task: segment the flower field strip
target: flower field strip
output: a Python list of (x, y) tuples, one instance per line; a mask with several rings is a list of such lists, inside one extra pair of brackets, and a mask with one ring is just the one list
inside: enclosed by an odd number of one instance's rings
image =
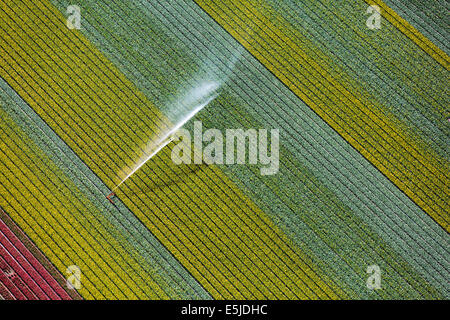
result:
[(15, 298), (2, 281), (0, 281), (0, 300), (15, 300)]
[[(132, 245), (128, 251), (136, 254), (140, 265), (147, 271), (152, 274), (152, 278), (168, 293), (171, 298), (208, 298), (208, 295), (195, 281), (156, 240), (137, 218), (122, 205), (118, 204), (114, 207), (104, 200), (104, 195), (111, 191), (82, 163), (68, 146), (56, 136), (52, 129), (45, 125), (38, 115), (27, 105), (17, 95), (6, 83), (0, 80), (0, 92), (5, 101), (2, 107), (26, 133), (40, 149), (54, 161), (71, 179), (80, 192), (86, 196), (90, 202), (98, 208), (100, 212), (115, 228), (108, 227), (110, 233), (123, 244)], [(129, 272), (134, 278), (139, 274)], [(117, 231), (115, 235), (112, 230)]]
[[(352, 90), (358, 91), (357, 87), (364, 87), (369, 99), (376, 101), (386, 113), (398, 119), (398, 125), (403, 124), (404, 128), (413, 139), (421, 141), (443, 158), (447, 157), (446, 148), (448, 139), (444, 132), (448, 132), (445, 107), (448, 98), (444, 79), (448, 77), (448, 73), (432, 57), (417, 49), (416, 45), (401, 33), (395, 26), (385, 23), (382, 29), (375, 32), (362, 26), (361, 12), (365, 12), (365, 3), (342, 3), (314, 1), (304, 2), (300, 4), (287, 1), (276, 8), (300, 34), (314, 40), (314, 44), (320, 48), (320, 52), (310, 50), (307, 54), (323, 65), (334, 65), (334, 69), (341, 75), (347, 74), (353, 77), (343, 80), (351, 85)], [(305, 43), (298, 39), (302, 46), (308, 48), (311, 44)], [(413, 137), (419, 135), (418, 139)], [(446, 166), (445, 162), (440, 164)]]
[[(303, 49), (294, 43), (261, 12), (261, 8), (251, 10), (242, 3), (222, 2), (218, 4), (212, 4), (199, 1), (198, 3), (214, 18), (220, 23), (254, 55), (338, 132), (407, 194), (447, 230), (448, 224), (444, 204), (443, 186), (446, 175), (437, 163), (435, 155), (431, 155), (428, 150), (421, 150), (415, 143), (399, 132), (395, 125), (376, 108), (367, 108), (373, 104), (369, 101), (362, 102), (363, 97), (356, 98), (325, 70), (303, 53)], [(284, 22), (282, 28), (289, 29)], [(394, 127), (393, 134), (387, 134)], [(328, 114), (332, 111), (333, 115)]]
[[(2, 266), (3, 271), (5, 274), (9, 273), (16, 277), (20, 279), (21, 283), (27, 287), (27, 292), (30, 292), (34, 295), (27, 295), (27, 299), (35, 299), (46, 300), (50, 297), (44, 292), (42, 287), (33, 279), (14, 257), (15, 256), (11, 256), (16, 252), (10, 252), (5, 248), (4, 243), (7, 239), (3, 239), (3, 243), (0, 243), (0, 264), (4, 263), (9, 267), (6, 269)], [(5, 236), (0, 233), (1, 238)]]
[[(111, 286), (111, 298), (114, 289), (117, 298), (121, 294), (125, 297), (135, 298), (137, 294), (141, 294), (141, 290), (136, 284), (136, 279), (128, 279), (128, 274), (134, 274), (129, 265), (128, 268), (123, 268), (120, 273), (117, 269), (123, 265), (122, 260), (126, 257), (126, 253), (120, 252), (121, 257), (115, 251), (121, 251), (121, 245), (114, 239), (108, 239), (111, 244), (105, 242), (103, 238), (108, 235), (108, 232), (97, 227), (102, 232), (101, 236), (92, 226), (93, 223), (88, 223), (85, 218), (79, 217), (82, 215), (77, 213), (77, 208), (72, 208), (61, 205), (60, 211), (71, 210), (72, 215), (66, 213), (64, 220), (57, 216), (54, 209), (42, 209), (41, 206), (58, 204), (58, 201), (49, 201), (58, 196), (64, 199), (58, 191), (49, 185), (48, 195), (43, 194), (43, 201), (34, 205), (35, 209), (47, 214), (42, 222), (38, 216), (30, 217), (23, 213), (19, 217), (25, 220), (31, 225), (41, 222), (39, 226), (46, 225), (46, 231), (53, 231), (52, 235), (53, 241), (58, 241), (58, 245), (54, 244), (52, 249), (56, 251), (59, 246), (65, 247), (65, 240), (69, 242), (70, 247), (62, 252), (70, 257), (73, 250), (77, 256), (74, 259), (79, 267), (83, 272), (84, 279), (82, 293), (85, 294), (89, 289), (90, 277), (95, 278), (95, 276), (91, 276), (91, 269), (94, 264), (95, 273), (101, 273), (103, 279), (97, 283), (99, 288), (103, 286)], [(52, 177), (52, 173), (57, 170), (53, 168), (45, 171), (46, 177), (41, 177), (41, 181), (38, 180), (27, 170), (36, 169), (36, 165), (41, 164), (37, 159), (27, 167), (13, 167), (12, 162), (20, 164), (15, 155), (21, 155), (17, 146), (13, 146), (13, 142), (9, 141), (8, 146), (13, 148), (11, 151), (5, 148), (1, 150), (6, 153), (3, 161), (6, 162), (4, 166), (10, 170), (3, 170), (2, 175), (2, 187), (11, 192), (8, 201), (12, 202), (17, 198), (20, 203), (26, 205), (26, 200), (33, 204), (40, 194), (46, 191), (40, 184), (45, 183), (50, 184), (48, 180)], [(157, 294), (161, 298), (161, 294), (152, 285), (151, 279), (146, 278), (145, 284), (141, 281), (137, 281), (142, 287), (146, 287), (148, 290), (147, 294)], [(19, 177), (25, 184), (29, 183), (29, 186), (34, 192), (29, 191), (29, 189), (23, 188), (16, 190), (8, 183), (14, 183)], [(77, 239), (80, 244), (76, 243), (66, 233), (63, 241), (61, 238), (65, 231), (60, 228), (68, 229), (73, 231), (72, 237)], [(75, 191), (74, 188), (70, 189), (63, 185), (58, 185), (59, 189), (69, 194)], [(136, 270), (141, 277), (146, 274), (140, 270), (140, 264), (138, 261), (133, 267), (138, 269)], [(103, 288), (99, 297), (106, 297), (109, 295), (108, 288)], [(122, 278), (129, 281), (127, 284), (133, 288), (134, 292), (129, 291), (129, 287), (121, 288), (124, 284)], [(6, 192), (2, 192), (2, 203), (6, 202)], [(11, 216), (16, 219), (20, 219), (12, 211)], [(52, 241), (47, 239), (47, 244), (52, 248)], [(26, 177), (34, 180), (28, 181), (20, 174), (26, 175)], [(29, 208), (24, 209), (29, 213), (35, 213)], [(21, 150), (27, 150), (27, 146), (21, 145)], [(28, 234), (30, 228), (23, 228)], [(28, 157), (22, 154), (22, 160)], [(54, 232), (48, 225), (54, 226)], [(107, 249), (111, 254), (104, 253)], [(40, 168), (47, 168), (43, 164)], [(90, 237), (97, 237), (94, 241)], [(115, 245), (115, 248), (111, 248), (110, 245)], [(67, 262), (65, 266), (72, 265)], [(79, 201), (83, 202), (83, 199), (79, 198)], [(69, 229), (69, 223), (73, 228)], [(63, 271), (66, 267), (60, 267)], [(20, 186), (18, 183), (13, 186)], [(27, 191), (30, 193), (27, 198)], [(81, 212), (88, 212), (86, 209)], [(37, 227), (36, 232), (40, 231)], [(59, 257), (63, 256), (60, 252)], [(5, 129), (2, 128), (5, 135)], [(22, 200), (20, 197), (26, 197)], [(14, 209), (20, 209), (15, 206)], [(16, 153), (11, 153), (16, 150)], [(47, 160), (46, 164), (50, 163)], [(38, 170), (33, 172), (40, 172)], [(89, 241), (92, 243), (85, 243)], [(96, 246), (94, 250), (93, 246)], [(14, 135), (14, 133), (9, 134)]]
[(52, 289), (58, 294), (61, 299), (68, 300), (78, 300), (82, 297), (74, 290), (66, 290), (66, 279), (36, 246), (29, 238), (14, 222), (9, 216), (9, 215), (0, 208), (0, 218), (5, 226), (1, 227), (8, 233), (12, 233), (9, 239), (13, 245), (17, 248), (24, 257), (28, 260), (44, 279), (51, 289)]
[[(112, 12), (104, 12), (99, 8), (103, 7), (103, 9), (108, 6), (97, 2), (95, 6), (96, 10), (92, 10), (91, 6), (85, 3), (81, 3), (84, 9), (86, 22), (87, 20), (90, 25), (94, 25), (97, 27), (101, 26), (103, 29), (102, 36), (91, 39), (94, 43), (98, 43), (99, 39), (105, 40), (106, 39), (113, 43), (117, 43), (118, 45), (112, 49), (108, 48), (107, 52), (112, 52), (116, 53), (120, 51), (123, 51), (122, 55), (115, 60), (116, 65), (122, 63), (126, 60), (130, 60), (128, 65), (140, 65), (139, 69), (129, 70), (128, 75), (142, 74), (144, 69), (150, 73), (145, 76), (149, 79), (164, 79), (164, 72), (169, 72), (168, 74), (172, 74), (177, 72), (183, 74), (189, 74), (184, 70), (174, 69), (174, 71), (165, 69), (160, 75), (157, 70), (153, 70), (146, 65), (142, 65), (141, 61), (151, 61), (157, 64), (157, 54), (155, 54), (156, 57), (149, 56), (145, 59), (139, 60), (131, 60), (132, 55), (140, 54), (146, 50), (146, 48), (134, 48), (134, 50), (124, 50), (122, 49), (132, 47), (126, 42), (120, 43), (120, 41), (115, 41), (106, 31), (110, 30), (110, 34), (118, 33), (122, 35), (123, 39), (129, 39), (130, 43), (140, 43), (140, 38), (134, 39), (133, 36), (137, 32), (135, 31), (129, 35), (123, 33), (127, 26), (126, 24), (122, 29), (115, 30), (114, 27), (108, 25), (109, 21), (114, 21), (114, 26), (119, 26), (124, 23), (120, 20), (123, 19), (130, 25), (138, 26), (140, 30), (148, 30), (153, 33), (151, 25), (143, 25), (141, 21), (135, 21), (131, 18), (134, 16), (141, 16), (143, 13), (129, 12), (123, 11), (119, 13), (120, 3), (113, 3), (117, 4)], [(190, 31), (193, 32), (195, 23), (191, 22), (196, 20), (195, 16), (190, 12), (184, 16), (187, 16), (193, 17), (191, 21), (176, 21), (171, 26), (167, 26), (168, 29), (173, 30), (180, 27), (177, 26), (190, 25)], [(203, 117), (202, 115), (206, 113), (210, 110), (217, 110), (218, 108), (221, 110), (232, 110), (231, 105), (220, 107), (215, 105), (204, 111), (200, 117), (205, 118), (209, 117), (214, 118), (214, 112), (212, 112), (207, 116)], [(142, 85), (143, 89), (148, 88), (150, 93), (153, 92), (164, 95), (165, 90), (163, 86), (155, 88), (156, 89), (150, 88), (151, 84)], [(202, 50), (207, 52), (208, 48), (214, 47), (213, 43), (210, 45), (206, 45), (206, 48), (198, 47), (199, 52), (195, 52), (195, 48), (190, 48), (194, 53), (200, 57)], [(435, 272), (430, 270), (435, 264), (430, 264), (424, 259), (421, 264), (419, 261), (419, 269), (423, 265), (423, 261), (426, 261), (425, 268), (428, 268), (429, 275)], [(151, 46), (151, 40), (146, 41), (146, 47), (152, 48), (148, 51), (153, 52), (158, 51), (156, 46)], [(183, 66), (189, 66), (189, 60), (183, 60), (173, 59)], [(223, 119), (231, 120), (232, 114), (221, 115)], [(184, 13), (182, 12), (177, 12), (172, 15), (180, 18)], [(176, 48), (172, 48), (164, 54), (171, 54), (176, 51)], [(413, 245), (405, 255), (406, 257), (411, 256), (411, 248), (415, 248)], [(163, 43), (167, 43), (168, 40), (159, 38), (157, 39)], [(152, 8), (151, 13), (157, 12), (158, 8)], [(267, 190), (262, 190), (261, 194), (267, 195)], [(222, 127), (216, 123), (215, 123), (212, 127)], [(65, 3), (60, 3), (61, 7), (64, 8)], [(95, 18), (91, 18), (95, 11), (96, 16)], [(136, 82), (142, 83), (142, 79), (138, 80)], [(394, 238), (400, 238), (397, 233)], [(220, 56), (220, 54), (215, 54), (211, 56)], [(242, 89), (245, 93), (249, 89)], [(214, 39), (217, 43), (217, 39), (210, 37), (210, 39)], [(251, 80), (246, 80), (245, 82), (251, 82)], [(416, 262), (413, 258), (412, 260), (416, 265)], [(233, 106), (239, 105), (237, 102)], [(253, 176), (249, 179), (255, 179)], [(279, 209), (280, 204), (276, 207)], [(404, 224), (409, 222), (403, 221)], [(168, 19), (164, 22), (168, 23)], [(195, 45), (199, 45), (197, 41)], [(261, 101), (265, 101), (264, 97)], [(229, 124), (234, 122), (226, 122)], [(286, 175), (285, 171), (282, 175)], [(435, 226), (435, 222), (431, 223)], [(391, 228), (388, 224), (387, 228)], [(408, 239), (413, 241), (416, 239)], [(397, 286), (402, 288), (402, 285)], [(410, 271), (405, 274), (408, 275)], [(438, 279), (435, 280), (439, 283)], [(385, 214), (382, 211), (381, 214)], [(428, 247), (426, 250), (430, 250)], [(427, 288), (427, 285), (423, 286)], [(440, 265), (438, 260), (438, 265)], [(360, 260), (355, 259), (356, 261)], [(392, 241), (391, 237), (390, 241)]]
[(37, 297), (22, 279), (16, 274), (14, 272), (13, 268), (4, 260), (2, 256), (0, 256), (0, 280), (5, 286), (8, 291), (12, 294), (15, 299), (20, 300), (28, 299), (29, 300), (36, 300)]
[(419, 0), (408, 1), (402, 0), (385, 0), (384, 3), (420, 32), (441, 49), (448, 55), (450, 51), (447, 39), (449, 38), (448, 23), (446, 17), (447, 11), (442, 9), (448, 8), (448, 3), (444, 0), (433, 0), (435, 1)]
[(381, 0), (365, 0), (368, 4), (372, 5), (374, 4), (379, 6), (385, 13), (383, 16), (392, 24), (400, 30), (409, 38), (419, 46), (419, 47), (430, 55), (444, 67), (449, 71), (450, 57), (438, 47), (428, 39), (409, 23), (388, 6)]
[(48, 272), (15, 235), (8, 227), (4, 221), (0, 219), (0, 249), (2, 257), (7, 261), (11, 261), (10, 265), (14, 265), (13, 269), (22, 278), (25, 283), (29, 284), (39, 299), (54, 299), (58, 300), (63, 299), (70, 300), (71, 298), (61, 286)]
[[(295, 279), (299, 276), (296, 272), (293, 276), (293, 278), (289, 277), (284, 277), (289, 281), (291, 281), (291, 286), (293, 285), (294, 287), (300, 285), (297, 283), (292, 283), (292, 280), (290, 279)], [(310, 282), (307, 284), (315, 288), (317, 282), (321, 283), (319, 282), (321, 281), (318, 281), (314, 282)], [(194, 190), (193, 197), (193, 198), (195, 198), (194, 196), (197, 196), (197, 194), (194, 192), (199, 192), (203, 190)], [(281, 265), (286, 264), (282, 262), (278, 263), (274, 266), (277, 268), (280, 268), (277, 266)], [(291, 256), (296, 257), (293, 259), (296, 259), (298, 257), (295, 253), (287, 256)], [(114, 161), (109, 164), (115, 164), (119, 163), (120, 166), (120, 163), (122, 162)], [(114, 169), (112, 172), (110, 171), (110, 176), (113, 176), (115, 172)], [(310, 276), (317, 277), (308, 270), (306, 271), (310, 273)], [(297, 264), (290, 268), (291, 271), (293, 268), (298, 268)], [(270, 233), (273, 233), (273, 228), (268, 228), (269, 231), (270, 229)], [(218, 254), (223, 255), (223, 253), (221, 249), (219, 253), (218, 251)], [(88, 135), (91, 137), (96, 135), (92, 132), (92, 134)], [(76, 145), (72, 144), (72, 148), (76, 149)], [(235, 273), (236, 275), (241, 276), (243, 275), (238, 273), (240, 272), (238, 271), (239, 272)], [(314, 294), (310, 294), (312, 293), (309, 291), (309, 295), (313, 297), (314, 297)], [(277, 235), (278, 238), (282, 238), (284, 236), (280, 235)], [(75, 123), (72, 127), (70, 128), (78, 126)], [(99, 152), (95, 153), (95, 156), (98, 156)], [(192, 189), (187, 190), (192, 193), (193, 192)], [(131, 94), (130, 97), (133, 97), (134, 95), (135, 94)], [(46, 118), (48, 120), (50, 120), (47, 115), (47, 117), (43, 117)], [(281, 254), (285, 254), (284, 250), (283, 252), (282, 250)], [(268, 248), (268, 250), (273, 250), (272, 248)], [(267, 272), (272, 272), (272, 270), (268, 270)], [(191, 223), (192, 223), (192, 220), (187, 221)], [(276, 286), (275, 288), (274, 286), (274, 290), (277, 290)], [(8, 75), (5, 75), (6, 78), (8, 78)], [(98, 172), (99, 175), (101, 175), (101, 172)], [(304, 288), (303, 290), (307, 290), (309, 289)], [(17, 88), (17, 90), (21, 90), (20, 88)], [(189, 241), (186, 241), (186, 243), (189, 243), (190, 239)], [(241, 263), (238, 261), (234, 263)], [(98, 72), (98, 74), (101, 74), (101, 72)], [(21, 94), (24, 93), (22, 89), (22, 91)], [(109, 181), (111, 181), (111, 178), (109, 178)], [(173, 196), (177, 197), (175, 196), (178, 196), (174, 194)], [(283, 245), (282, 243), (280, 244), (284, 246), (285, 246), (285, 244)], [(260, 259), (259, 257), (260, 261), (262, 261), (261, 257)], [(311, 281), (307, 279), (306, 279), (306, 281)], [(322, 286), (324, 286), (324, 284), (320, 284)], [(120, 148), (116, 149), (119, 150), (120, 150)], [(266, 243), (262, 244), (265, 245), (266, 245)], [(24, 97), (27, 95), (23, 95)], [(169, 232), (166, 234), (170, 234)], [(297, 289), (295, 290), (298, 290), (298, 286)], [(319, 290), (320, 292), (320, 289), (316, 289)], [(16, 67), (19, 68), (19, 66)], [(108, 80), (106, 79), (105, 79), (106, 81)], [(31, 101), (30, 104), (32, 104)], [(75, 135), (76, 134), (72, 135), (75, 136)], [(179, 213), (182, 214), (182, 212)], [(142, 215), (143, 214), (139, 215), (142, 216)], [(189, 230), (188, 230), (189, 232), (191, 231)], [(207, 239), (206, 239), (206, 240), (210, 241)], [(236, 293), (239, 294), (239, 293), (240, 292)], [(8, 74), (10, 73), (9, 71)], [(113, 132), (115, 131), (110, 131)], [(148, 220), (147, 223), (149, 222)], [(248, 257), (247, 260), (248, 262)], [(49, 16), (48, 14), (47, 16)], [(31, 72), (30, 70), (29, 72)], [(39, 78), (38, 76), (37, 78)], [(11, 80), (10, 78), (9, 80)], [(91, 145), (90, 147), (92, 147)], [(87, 148), (89, 148), (88, 146)], [(85, 150), (84, 148), (83, 150)], [(108, 169), (110, 170), (112, 169)], [(280, 245), (279, 243), (278, 245)], [(276, 259), (278, 259), (277, 257)], [(264, 265), (263, 263), (262, 265)], [(327, 287), (326, 285), (325, 287)], [(80, 133), (81, 135), (81, 132)], [(100, 164), (100, 161), (99, 162)], [(222, 222), (223, 224), (223, 221)]]

